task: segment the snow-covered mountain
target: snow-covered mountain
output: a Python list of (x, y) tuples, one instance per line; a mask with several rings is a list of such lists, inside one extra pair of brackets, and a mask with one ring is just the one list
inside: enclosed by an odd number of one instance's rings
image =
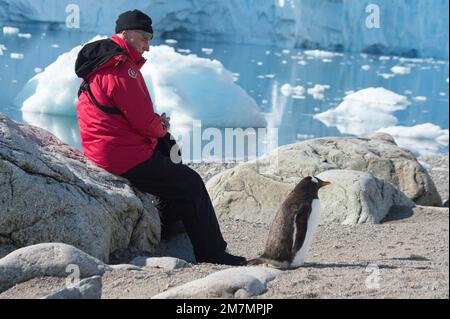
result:
[(75, 11), (69, 5), (74, 4), (78, 6), (80, 15), (80, 28), (69, 29), (75, 31), (89, 31), (101, 34), (112, 34), (118, 14), (129, 9), (138, 8), (149, 14), (154, 19), (154, 28), (158, 36), (165, 38), (208, 40), (234, 43), (271, 44), (281, 47), (316, 48), (373, 53), (448, 58), (449, 48), (449, 39), (448, 35), (449, 21), (448, 14), (449, 0), (225, 0), (125, 0), (101, 1), (81, 0), (0, 0), (0, 20), (4, 26), (8, 23), (16, 24), (34, 22), (50, 23), (52, 28), (66, 28), (66, 22)]

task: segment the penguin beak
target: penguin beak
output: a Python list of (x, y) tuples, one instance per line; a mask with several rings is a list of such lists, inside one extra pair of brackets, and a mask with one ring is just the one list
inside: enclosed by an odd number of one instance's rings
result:
[(325, 187), (323, 186), (331, 185), (331, 182), (325, 181), (320, 181), (320, 187)]

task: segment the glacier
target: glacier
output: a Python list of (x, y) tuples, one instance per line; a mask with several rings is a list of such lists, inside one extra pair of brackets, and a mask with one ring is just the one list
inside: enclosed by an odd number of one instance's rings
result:
[[(235, 43), (271, 45), (288, 48), (319, 49), (334, 51), (346, 51), (418, 57), (431, 57), (448, 59), (449, 50), (448, 21), (449, 0), (379, 0), (373, 1), (351, 0), (159, 0), (137, 0), (133, 1), (121, 0), (107, 1), (73, 0), (0, 0), (0, 21), (17, 25), (32, 23), (41, 23), (43, 27), (55, 29), (66, 29), (66, 22), (71, 11), (66, 12), (67, 6), (74, 4), (78, 6), (80, 15), (80, 27), (67, 29), (74, 32), (91, 32), (99, 34), (109, 34), (113, 32), (116, 18), (121, 12), (136, 8), (144, 11), (152, 17), (156, 36), (162, 39), (183, 39)], [(379, 7), (380, 26), (372, 28), (368, 27), (366, 22), (370, 17), (372, 11), (367, 11), (369, 4), (375, 4)]]

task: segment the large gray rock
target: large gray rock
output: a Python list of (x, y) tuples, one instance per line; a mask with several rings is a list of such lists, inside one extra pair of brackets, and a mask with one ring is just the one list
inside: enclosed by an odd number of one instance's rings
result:
[(77, 284), (75, 286), (66, 288), (54, 293), (47, 295), (41, 299), (101, 299), (102, 291), (102, 282), (100, 276), (94, 276), (82, 280)]
[(316, 176), (323, 180), (330, 181), (332, 184), (321, 189), (319, 193), (321, 208), (321, 223), (335, 222), (348, 225), (363, 224), (363, 223), (374, 224), (380, 223), (388, 214), (392, 207), (398, 208), (400, 207), (413, 208), (415, 203), (398, 190), (395, 186), (385, 180), (379, 179), (368, 173), (348, 170), (330, 170), (322, 173)]
[(118, 249), (133, 247), (152, 254), (160, 236), (160, 223), (158, 214), (152, 203), (152, 196), (138, 192), (131, 187), (126, 180), (108, 173), (92, 164), (77, 150), (63, 143), (43, 129), (14, 122), (0, 114), (0, 250), (1, 256), (17, 248), (44, 242), (62, 242), (73, 245), (107, 263), (110, 254)]
[(277, 269), (261, 267), (236, 267), (214, 273), (208, 276), (168, 290), (151, 298), (154, 299), (174, 299), (197, 298), (247, 298), (262, 294), (267, 291), (266, 284), (277, 277), (282, 271)]
[(60, 243), (44, 243), (23, 248), (16, 250), (0, 260), (0, 292), (5, 291), (16, 284), (38, 277), (52, 276), (53, 277), (67, 277), (71, 274), (75, 276), (79, 275), (80, 279), (97, 275), (101, 275), (106, 271), (112, 270), (110, 267), (99, 260), (72, 246)]
[(279, 148), (253, 162), (244, 163), (213, 177), (207, 184), (208, 189), (219, 217), (241, 218), (249, 221), (270, 223), (274, 214), (288, 194), (303, 177), (311, 175), (317, 175), (324, 171), (340, 169), (366, 172), (391, 183), (417, 204), (440, 206), (441, 200), (434, 184), (427, 172), (414, 157), (412, 153), (397, 146), (392, 137), (386, 134), (375, 134), (375, 135), (356, 138), (321, 138), (285, 146)]

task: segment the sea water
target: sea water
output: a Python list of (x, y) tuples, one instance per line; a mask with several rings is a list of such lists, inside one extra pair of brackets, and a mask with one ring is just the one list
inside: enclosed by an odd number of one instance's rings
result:
[[(449, 129), (448, 90), (448, 60), (439, 60), (425, 57), (417, 59), (410, 59), (394, 56), (381, 56), (356, 53), (336, 53), (320, 51), (306, 51), (298, 49), (238, 44), (212, 43), (174, 39), (175, 41), (156, 39), (151, 45), (165, 44), (172, 46), (181, 54), (194, 54), (200, 57), (219, 60), (226, 68), (235, 74), (236, 83), (244, 89), (255, 101), (267, 120), (268, 126), (277, 129), (277, 144), (273, 147), (324, 136), (349, 136), (334, 126), (329, 127), (312, 116), (338, 106), (348, 94), (370, 87), (381, 87), (407, 97), (411, 104), (405, 109), (392, 113), (397, 119), (397, 126), (415, 127), (420, 124), (431, 123), (443, 129)], [(95, 34), (89, 33), (58, 31), (30, 25), (20, 27), (20, 33), (28, 36), (0, 33), (0, 112), (14, 120), (40, 126), (50, 131), (68, 144), (81, 150), (81, 145), (76, 118), (43, 114), (21, 113), (20, 106), (14, 105), (14, 99), (29, 79), (37, 73), (42, 71), (60, 55), (92, 38)], [(435, 147), (431, 147), (437, 155), (448, 152), (448, 144), (442, 143)], [(186, 152), (191, 155), (183, 160), (200, 160), (196, 152)], [(435, 143), (435, 141), (427, 140), (425, 131), (421, 143)], [(209, 141), (202, 141), (203, 146)], [(205, 86), (204, 93), (209, 90)], [(222, 132), (226, 128), (219, 128)]]

